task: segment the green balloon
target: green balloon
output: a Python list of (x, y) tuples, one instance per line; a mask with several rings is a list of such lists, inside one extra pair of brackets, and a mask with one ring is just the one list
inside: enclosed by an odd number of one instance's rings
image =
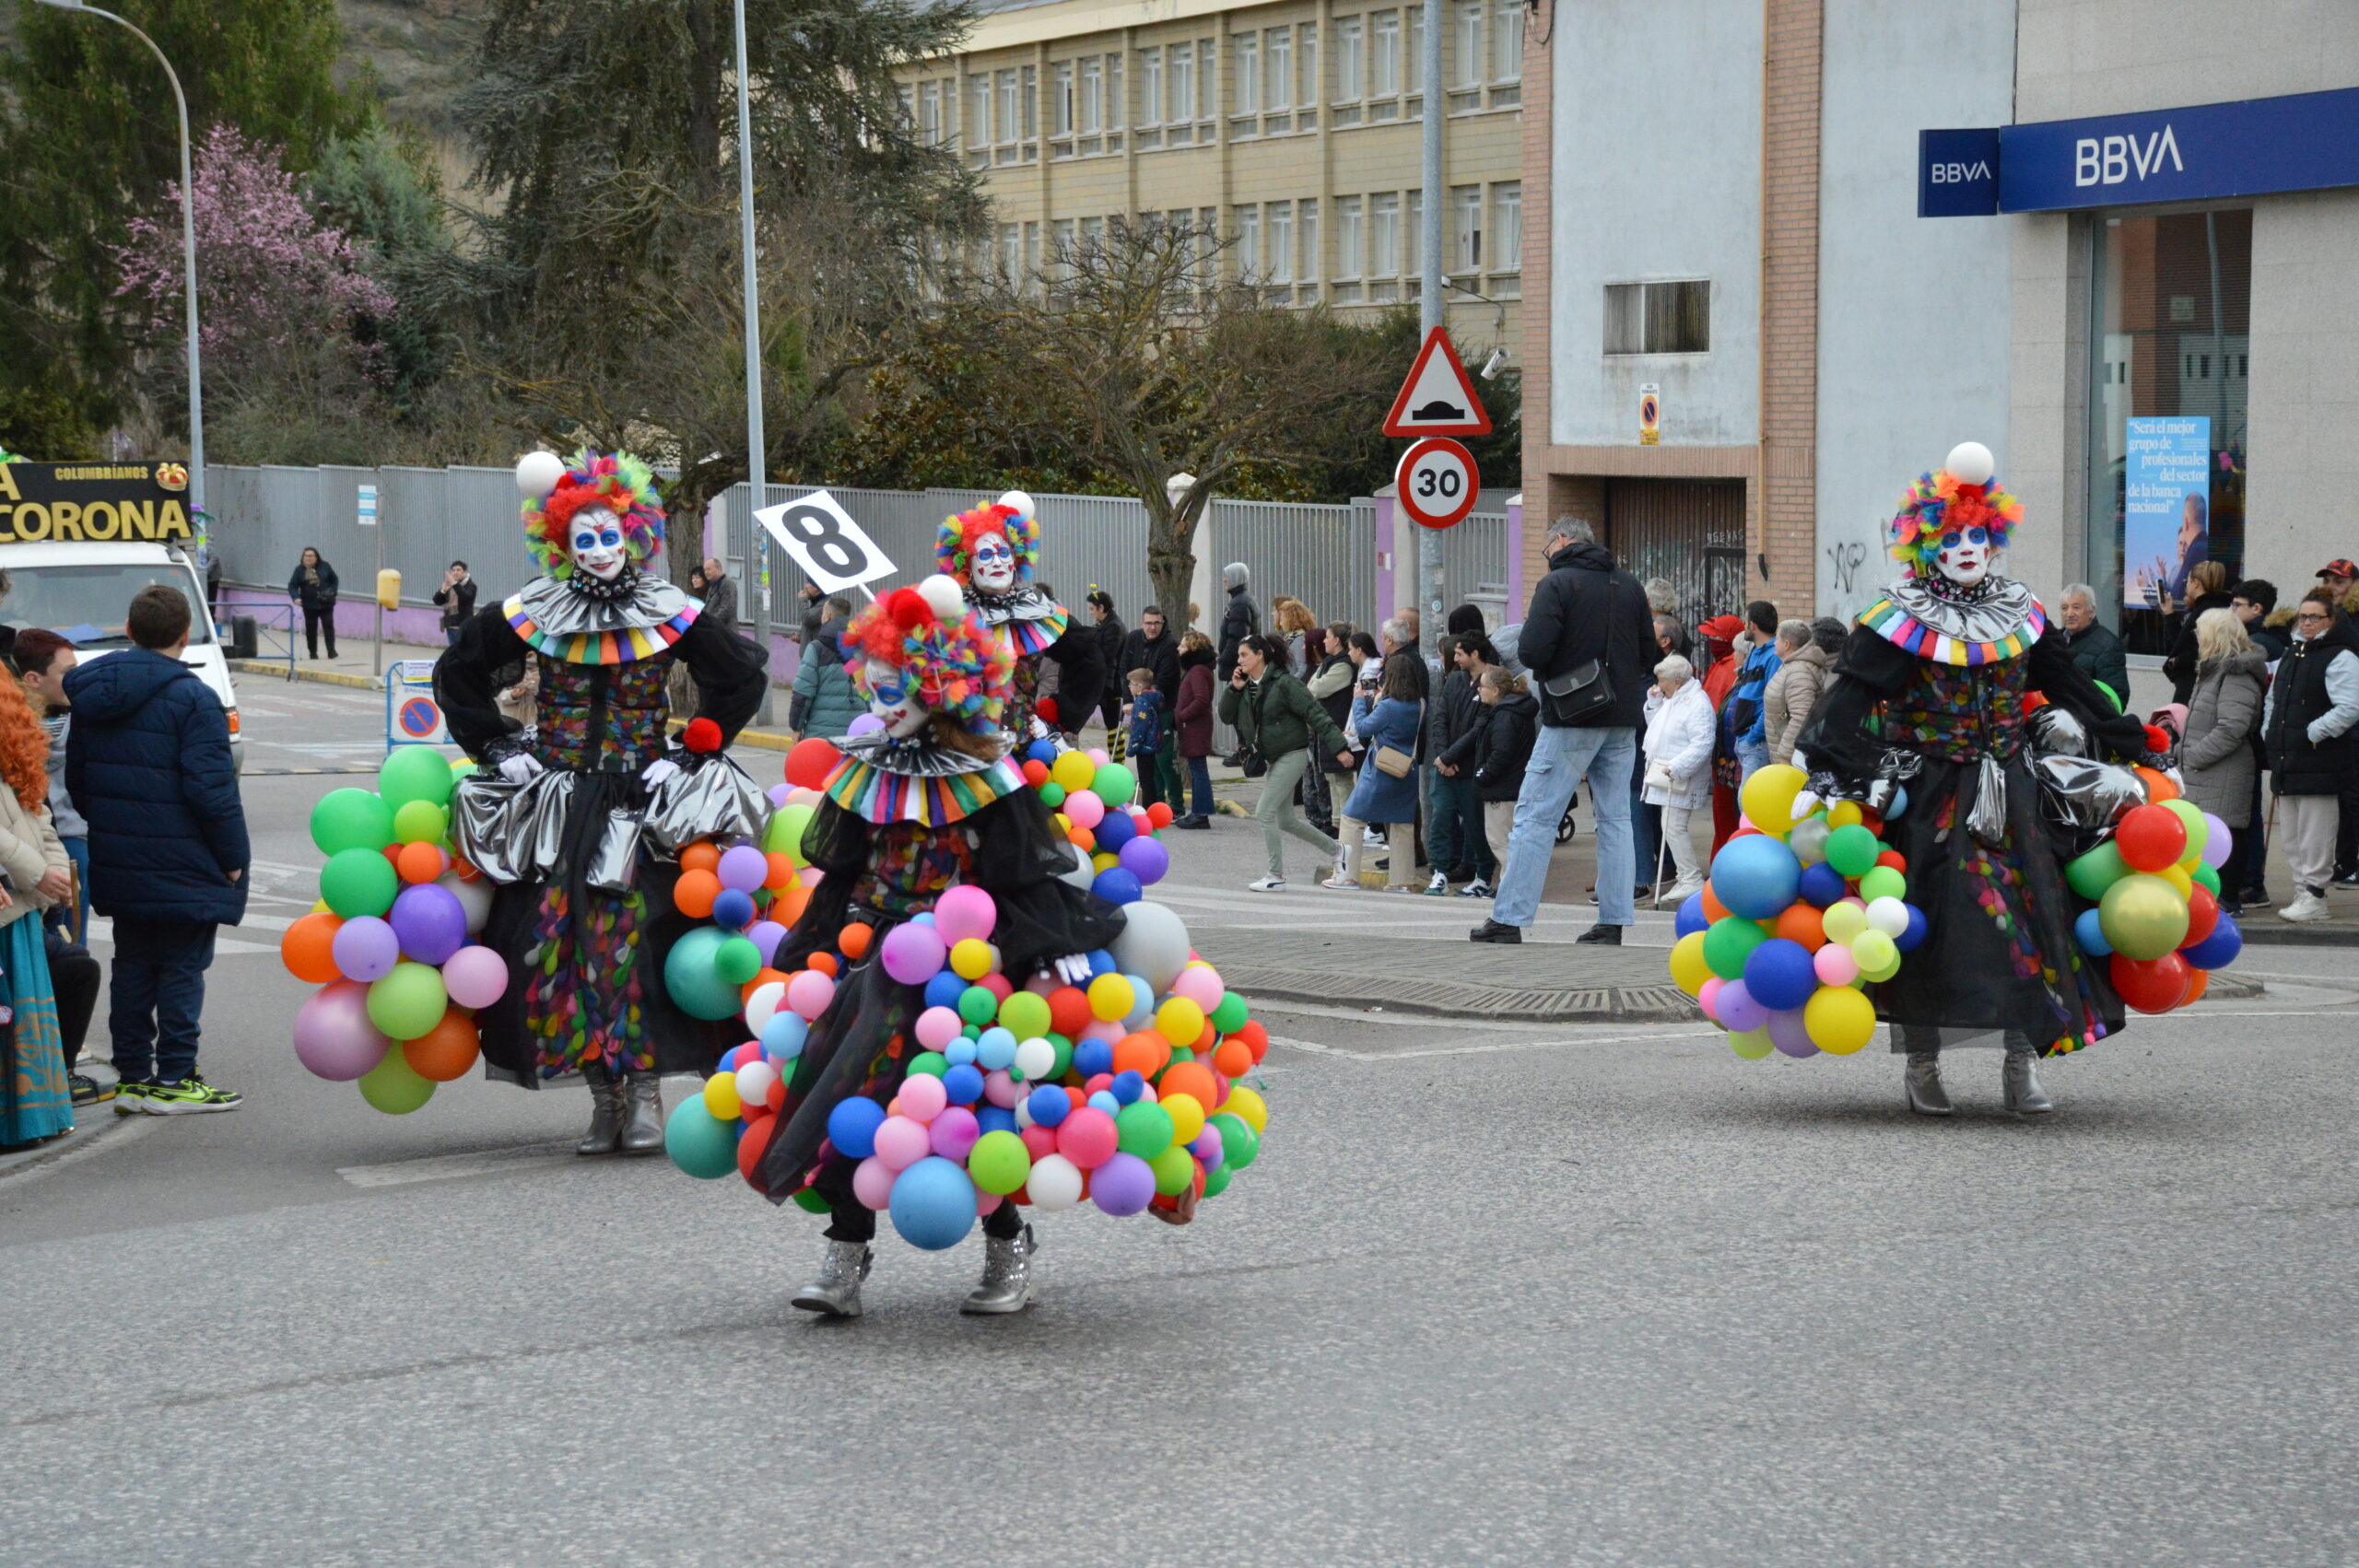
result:
[(397, 963), (390, 972), (370, 985), (367, 1010), (371, 1022), (381, 1033), (396, 1041), (413, 1040), (430, 1033), (441, 1020), (448, 1007), (448, 997), (440, 973), (433, 965), (407, 961)]
[(1860, 823), (1832, 829), (1825, 844), (1825, 862), (1846, 878), (1860, 878), (1873, 869), (1883, 848), (1872, 831)]
[(1222, 1135), (1225, 1168), (1238, 1171), (1251, 1164), (1259, 1153), (1259, 1139), (1248, 1123), (1233, 1113), (1221, 1112), (1209, 1118), (1208, 1124), (1217, 1129)]
[(697, 1179), (715, 1179), (736, 1172), (736, 1124), (721, 1122), (707, 1107), (700, 1094), (690, 1094), (675, 1106), (666, 1120), (664, 1138), (665, 1152), (678, 1169)]
[(1019, 1041), (1046, 1036), (1050, 1021), (1050, 1011), (1045, 999), (1031, 991), (1015, 991), (1000, 1004), (998, 1016), (1000, 1023), (1013, 1033)]
[(2066, 880), (2071, 890), (2082, 897), (2093, 901), (2099, 900), (2107, 888), (2131, 872), (2115, 843), (2110, 839), (2069, 862), (2066, 868)]
[(1206, 1198), (1215, 1197), (1226, 1189), (1233, 1178), (1233, 1168), (1224, 1161), (1222, 1164), (1206, 1172), (1203, 1194)]
[(2174, 952), (2186, 939), (2189, 919), (2189, 905), (2174, 885), (2159, 877), (2142, 873), (2126, 876), (2106, 890), (2099, 903), (2100, 923), (2106, 941), (2118, 953), (2134, 960), (2154, 960)]
[(1224, 1036), (1234, 1033), (1249, 1020), (1250, 1011), (1242, 996), (1235, 992), (1226, 992), (1209, 1016), (1216, 1030)]
[(938, 1052), (929, 1050), (921, 1052), (911, 1059), (906, 1071), (907, 1076), (925, 1075), (939, 1078), (944, 1076), (949, 1065), (946, 1057)]
[(1887, 866), (1875, 866), (1860, 879), (1860, 895), (1870, 901), (1881, 896), (1905, 898), (1907, 890), (1906, 879), (1898, 870)]
[(1195, 1159), (1185, 1147), (1175, 1144), (1147, 1161), (1155, 1176), (1156, 1192), (1162, 1196), (1176, 1196), (1188, 1190), (1194, 1181)]
[(759, 951), (754, 942), (744, 935), (733, 933), (724, 938), (716, 948), (712, 961), (715, 974), (723, 982), (734, 987), (741, 987), (758, 974), (762, 966)]
[(393, 841), (393, 812), (374, 791), (347, 787), (331, 791), (315, 805), (310, 818), (310, 831), (315, 846), (323, 853), (332, 856), (347, 849), (381, 850)]
[(1774, 1043), (1766, 1026), (1753, 1031), (1728, 1033), (1726, 1038), (1734, 1054), (1743, 1059), (1755, 1060), (1767, 1057), (1774, 1048)]
[(743, 1010), (738, 989), (716, 973), (716, 956), (728, 934), (718, 928), (707, 926), (690, 930), (673, 945), (663, 964), (663, 985), (673, 1002), (692, 1017), (715, 1022), (734, 1017)]
[(440, 843), (448, 832), (449, 813), (443, 806), (425, 800), (414, 800), (402, 804), (393, 813), (393, 837), (403, 843)]
[(828, 1214), (832, 1212), (832, 1207), (827, 1199), (812, 1190), (806, 1188), (794, 1193), (792, 1200), (799, 1208), (815, 1214)]
[(1743, 977), (1745, 958), (1767, 938), (1756, 923), (1731, 914), (1714, 921), (1707, 930), (1702, 950), (1707, 965), (1713, 974), (1724, 979), (1733, 980)]
[(1028, 1152), (1018, 1134), (1004, 1130), (985, 1132), (971, 1148), (967, 1162), (968, 1174), (980, 1190), (1003, 1196), (1015, 1192), (1027, 1178), (1031, 1163)]
[(1121, 807), (1132, 799), (1136, 790), (1136, 778), (1127, 766), (1118, 763), (1109, 763), (1097, 769), (1092, 781), (1091, 790), (1109, 807)]
[(2191, 878), (2197, 884), (2204, 887), (2217, 898), (2221, 886), (2220, 877), (2216, 870), (2207, 864), (2199, 864), (2190, 873)]
[(398, 875), (381, 851), (358, 848), (341, 850), (332, 855), (321, 874), (321, 892), (332, 911), (346, 919), (384, 915), (392, 907), (399, 887)]
[(966, 1023), (977, 1025), (988, 1024), (996, 1016), (999, 1005), (997, 998), (987, 989), (979, 985), (970, 985), (961, 994), (956, 1010)]
[(1121, 1151), (1150, 1161), (1172, 1146), (1176, 1129), (1171, 1115), (1159, 1105), (1142, 1100), (1121, 1107), (1117, 1116), (1118, 1147)]
[(781, 808), (774, 813), (765, 831), (763, 844), (766, 852), (786, 852), (801, 861), (804, 837), (815, 815), (814, 808), (807, 804), (796, 804)]
[(1037, 791), (1046, 805), (1053, 811), (1061, 807), (1065, 801), (1067, 792), (1062, 786), (1050, 780), (1037, 787)]
[(388, 1115), (405, 1115), (422, 1106), (433, 1096), (437, 1084), (417, 1072), (400, 1048), (388, 1051), (379, 1063), (358, 1081), (362, 1098), (371, 1106)]
[(427, 746), (403, 746), (391, 753), (381, 766), (378, 778), (380, 793), (394, 811), (412, 801), (423, 801), (439, 806), (450, 800), (454, 785), (453, 772), (440, 753)]
[(1063, 1078), (1070, 1070), (1074, 1047), (1072, 1041), (1062, 1035), (1051, 1034), (1045, 1036), (1056, 1053), (1054, 1063), (1042, 1081), (1049, 1082), (1054, 1082)]

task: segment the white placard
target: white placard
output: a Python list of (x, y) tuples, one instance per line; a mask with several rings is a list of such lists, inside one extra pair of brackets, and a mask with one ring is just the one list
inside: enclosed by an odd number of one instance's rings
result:
[(376, 527), (378, 519), (378, 490), (376, 486), (366, 484), (358, 486), (357, 498), (357, 524), (362, 527)]
[(897, 568), (828, 492), (821, 490), (792, 501), (757, 510), (754, 517), (825, 592), (833, 593), (892, 575)]

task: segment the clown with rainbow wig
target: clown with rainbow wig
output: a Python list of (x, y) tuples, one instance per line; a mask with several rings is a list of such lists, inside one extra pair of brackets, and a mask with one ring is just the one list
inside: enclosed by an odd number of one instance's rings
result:
[(1860, 616), (1839, 657), (1835, 678), (1805, 723), (1795, 759), (1811, 777), (1796, 815), (1823, 801), (1853, 800), (1884, 819), (1884, 838), (1904, 859), (1909, 902), (1924, 911), (1928, 934), (1894, 978), (1872, 987), (1879, 1016), (1890, 1024), (1894, 1051), (1905, 1055), (1904, 1091), (1909, 1109), (1931, 1117), (1954, 1114), (1938, 1065), (1942, 1048), (1968, 1044), (2003, 1046), (2002, 1094), (2008, 1111), (2036, 1115), (2054, 1108), (2034, 1070), (2036, 1058), (2079, 1050), (2121, 1028), (2125, 1012), (2106, 968), (2075, 941), (2076, 907), (2063, 872), (2066, 860), (2088, 848), (2123, 803), (2143, 798), (2132, 765), (2154, 762), (2166, 739), (2124, 714), (2081, 669), (2027, 586), (1992, 570), (2024, 514), (2022, 505), (1997, 483), (1989, 449), (1967, 441), (1908, 487), (1888, 529), (1888, 549), (1903, 573)]
[[(1040, 532), (1033, 498), (1022, 490), (1005, 492), (996, 502), (945, 519), (938, 532), (935, 554), (938, 571), (957, 584), (980, 625), (1005, 645), (1014, 665), (1004, 723), (1020, 743), (1056, 730), (1075, 731), (1106, 684), (1103, 659), (1093, 629), (1075, 626), (1068, 611), (1038, 586)], [(1035, 708), (1043, 659), (1057, 664), (1059, 706), (1070, 711), (1056, 723), (1036, 722)]]
[[(578, 1071), (593, 1090), (593, 1122), (577, 1153), (652, 1154), (663, 1147), (660, 1074), (710, 1070), (734, 1039), (674, 1005), (663, 982), (664, 954), (690, 923), (671, 898), (676, 848), (701, 837), (759, 837), (770, 814), (765, 792), (722, 752), (759, 708), (767, 675), (757, 649), (701, 618), (701, 603), (646, 568), (664, 542), (664, 509), (649, 466), (630, 454), (579, 451), (569, 460), (534, 451), (517, 464), (527, 542), (545, 573), (468, 623), (436, 665), (435, 688), (453, 738), (479, 766), (452, 793), (452, 836), (461, 855), (499, 886), (482, 938), (522, 980), (477, 1016), (487, 1072), (529, 1088)], [(494, 697), (530, 664), (538, 667), (537, 724), (525, 729), (501, 712)], [(692, 673), (700, 706), (678, 744), (670, 736), (667, 684), (676, 662)]]

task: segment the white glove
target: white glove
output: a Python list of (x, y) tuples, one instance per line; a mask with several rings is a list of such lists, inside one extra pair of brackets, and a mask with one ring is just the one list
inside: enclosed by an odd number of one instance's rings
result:
[(524, 784), (545, 771), (544, 766), (531, 753), (521, 753), (506, 759), (499, 765), (498, 773), (502, 779), (514, 784)]
[(646, 766), (641, 776), (641, 781), (647, 788), (653, 790), (680, 771), (678, 765), (667, 758), (659, 758)]
[(1067, 985), (1085, 988), (1091, 977), (1089, 963), (1086, 956), (1071, 955), (1055, 959), (1052, 967), (1059, 980)]

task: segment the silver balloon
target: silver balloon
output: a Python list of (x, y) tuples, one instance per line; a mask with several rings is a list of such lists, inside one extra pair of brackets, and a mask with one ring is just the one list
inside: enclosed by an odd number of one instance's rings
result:
[(1824, 816), (1813, 816), (1796, 825), (1789, 837), (1789, 844), (1802, 864), (1806, 867), (1822, 863), (1825, 860), (1825, 844), (1833, 829)]

